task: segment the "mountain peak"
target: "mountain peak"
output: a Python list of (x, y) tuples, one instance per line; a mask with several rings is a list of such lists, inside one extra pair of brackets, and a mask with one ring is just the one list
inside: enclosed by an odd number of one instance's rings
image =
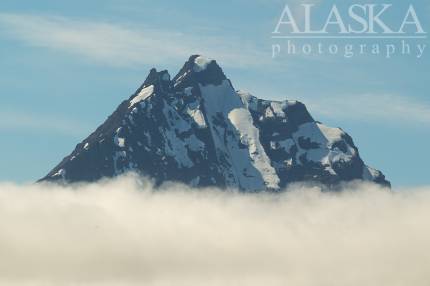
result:
[(138, 97), (141, 92), (151, 86), (152, 90), (159, 93), (162, 93), (170, 89), (171, 85), (171, 78), (169, 72), (166, 70), (158, 71), (154, 68), (152, 68), (144, 82), (139, 88), (129, 99), (129, 101), (133, 101), (134, 98)]
[(184, 65), (179, 72), (174, 78), (173, 80), (175, 87), (180, 89), (185, 86), (191, 86), (196, 84), (207, 85), (219, 85), (226, 79), (227, 79), (223, 71), (216, 61), (212, 59), (205, 57), (201, 55), (192, 55)]
[(170, 82), (170, 75), (168, 71), (167, 70), (163, 70), (159, 72), (154, 68), (152, 68), (144, 83), (144, 86), (154, 85), (161, 84), (159, 83), (164, 84)]
[(93, 133), (76, 146), (75, 150), (61, 162), (42, 180), (75, 182), (94, 181), (106, 177), (112, 177), (131, 171), (150, 177), (158, 184), (168, 181), (175, 181), (201, 187), (215, 186), (223, 188), (235, 188), (245, 191), (279, 190), (294, 182), (317, 182), (331, 187), (344, 181), (363, 180), (389, 186), (389, 182), (381, 172), (367, 166), (360, 157), (351, 137), (339, 128), (331, 128), (313, 119), (303, 103), (295, 101), (275, 101), (259, 99), (246, 92), (236, 91), (215, 60), (193, 54), (172, 81), (167, 71), (152, 69), (144, 83), (130, 99), (121, 103), (114, 113)]
[(219, 67), (216, 63), (216, 61), (212, 59), (208, 58), (204, 56), (198, 55), (193, 55), (195, 56), (191, 56), (189, 61), (194, 64), (193, 69), (196, 72), (201, 72), (205, 71), (208, 67), (208, 66), (212, 64), (216, 64)]

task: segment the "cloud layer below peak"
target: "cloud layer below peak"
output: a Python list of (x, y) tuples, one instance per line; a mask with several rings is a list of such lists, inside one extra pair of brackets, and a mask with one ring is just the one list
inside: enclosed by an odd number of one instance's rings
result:
[(296, 186), (282, 194), (241, 194), (211, 190), (194, 191), (180, 185), (171, 185), (159, 192), (154, 192), (150, 184), (134, 177), (125, 177), (95, 184), (66, 187), (43, 185), (20, 185), (0, 183), (0, 285), (270, 285), (391, 285), (427, 285), (429, 280), (430, 248), (428, 242), (430, 238), (430, 188), (390, 192), (373, 185), (348, 185), (343, 193), (321, 193), (318, 189)]

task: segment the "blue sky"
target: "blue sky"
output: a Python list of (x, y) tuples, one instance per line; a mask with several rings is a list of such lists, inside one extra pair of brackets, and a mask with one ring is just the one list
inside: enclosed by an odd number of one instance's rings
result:
[[(353, 137), (365, 162), (383, 171), (395, 186), (412, 186), (429, 184), (430, 141), (429, 50), (419, 59), (413, 55), (394, 55), (389, 60), (383, 55), (358, 55), (347, 59), (340, 55), (282, 55), (272, 60), (272, 43), (285, 44), (285, 40), (272, 40), (271, 36), (285, 3), (297, 8), (301, 0), (281, 1), (274, 0), (190, 1), (110, 0), (103, 1), (1, 0), (0, 5), (0, 124), (1, 140), (0, 181), (31, 182), (43, 176), (104, 120), (122, 100), (129, 97), (144, 80), (150, 68), (167, 69), (174, 75), (191, 54), (204, 54), (218, 61), (237, 89), (244, 89), (261, 98), (274, 99), (298, 99), (307, 105), (315, 119), (332, 126), (341, 127)], [(388, 23), (396, 24), (403, 19), (407, 5), (414, 4), (425, 30), (429, 30), (430, 3), (424, 0), (395, 3), (395, 9), (387, 18)], [(327, 7), (337, 4), (341, 8), (355, 2), (312, 0), (316, 5), (315, 18), (323, 21), (327, 15)], [(378, 40), (379, 45), (395, 43), (399, 40)], [(410, 44), (428, 44), (428, 40), (410, 40)], [(341, 40), (335, 40), (339, 46), (346, 44)], [(298, 17), (301, 11), (294, 11)]]

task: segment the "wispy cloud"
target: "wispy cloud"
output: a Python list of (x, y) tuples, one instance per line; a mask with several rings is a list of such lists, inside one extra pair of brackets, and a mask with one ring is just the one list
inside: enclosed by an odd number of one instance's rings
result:
[(176, 60), (183, 61), (192, 54), (206, 54), (227, 65), (238, 67), (262, 64), (262, 52), (270, 63), (270, 55), (251, 47), (247, 46), (248, 53), (241, 48), (246, 44), (220, 37), (183, 34), (170, 32), (165, 30), (116, 24), (112, 23), (87, 21), (55, 16), (46, 16), (23, 14), (8, 14), (2, 13), (0, 17), (0, 31), (31, 46), (47, 48), (71, 53), (100, 63), (118, 66), (129, 66), (147, 64), (164, 64)]
[(61, 117), (57, 115), (37, 114), (18, 111), (14, 111), (0, 110), (0, 131), (12, 131), (23, 130), (27, 132), (30, 130), (40, 132), (45, 134), (49, 133), (58, 134), (69, 136), (82, 136), (91, 129), (83, 123)]
[(414, 97), (409, 97), (397, 95), (383, 94), (363, 94), (359, 95), (326, 96), (304, 100), (311, 111), (329, 117), (355, 119), (372, 121), (373, 120), (382, 120), (389, 121), (396, 124), (407, 123), (411, 124), (430, 123), (430, 101), (420, 100)]

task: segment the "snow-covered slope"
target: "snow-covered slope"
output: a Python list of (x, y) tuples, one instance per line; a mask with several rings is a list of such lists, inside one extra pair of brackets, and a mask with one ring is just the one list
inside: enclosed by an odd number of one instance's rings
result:
[(42, 180), (64, 180), (68, 182), (93, 181), (106, 177), (112, 177), (130, 171), (134, 171), (154, 179), (157, 184), (169, 181), (178, 181), (194, 186), (216, 186), (224, 188), (237, 188), (244, 191), (280, 190), (289, 183), (301, 181), (311, 181), (331, 185), (358, 179), (389, 185), (382, 173), (364, 164), (350, 136), (340, 129), (328, 127), (314, 120), (301, 102), (293, 101), (278, 102), (259, 99), (246, 92), (236, 91), (215, 61), (201, 56), (192, 56), (172, 80), (167, 71), (158, 72), (153, 68), (144, 83), (129, 100), (124, 101), (110, 117), (92, 134), (78, 145), (74, 151), (68, 156)]

